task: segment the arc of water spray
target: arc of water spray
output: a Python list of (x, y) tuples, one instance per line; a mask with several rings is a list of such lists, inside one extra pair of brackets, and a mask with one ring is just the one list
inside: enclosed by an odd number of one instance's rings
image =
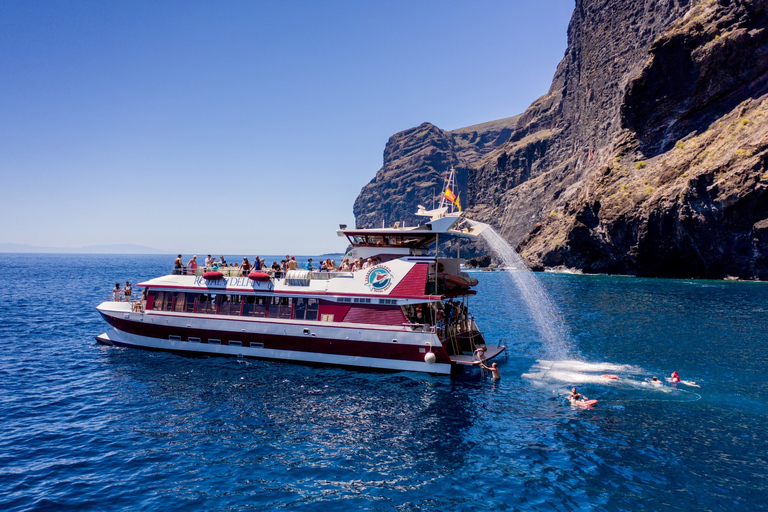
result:
[(568, 354), (572, 352), (572, 343), (564, 323), (556, 307), (534, 274), (523, 260), (510, 244), (489, 225), (474, 220), (466, 219), (469, 224), (478, 231), (479, 236), (484, 240), (501, 260), (506, 268), (506, 274), (511, 279), (519, 293), (544, 342), (548, 357), (555, 360), (562, 360), (568, 358)]

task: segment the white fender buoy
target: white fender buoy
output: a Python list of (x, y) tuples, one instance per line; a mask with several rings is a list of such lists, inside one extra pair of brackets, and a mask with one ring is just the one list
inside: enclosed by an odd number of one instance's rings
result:
[(426, 352), (424, 359), (426, 363), (430, 364), (434, 364), (436, 361), (436, 355), (432, 352), (428, 352), (427, 354)]

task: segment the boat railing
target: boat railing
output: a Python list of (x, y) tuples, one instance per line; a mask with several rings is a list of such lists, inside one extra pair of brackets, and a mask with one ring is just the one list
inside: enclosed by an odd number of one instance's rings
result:
[(402, 324), (405, 330), (408, 330), (422, 332), (432, 332), (432, 333), (436, 332), (437, 326), (420, 323), (405, 322)]
[(132, 312), (144, 312), (145, 305), (146, 301), (140, 298), (133, 298), (133, 295), (126, 296), (120, 293), (119, 300), (116, 301), (115, 298), (114, 293), (109, 293), (106, 299), (107, 302), (123, 302), (130, 303)]
[[(243, 277), (248, 275), (249, 271), (245, 273), (237, 267), (220, 267), (216, 269), (208, 267), (198, 267), (194, 270), (183, 267), (181, 268), (173, 268), (172, 275), (179, 275), (202, 276), (209, 271), (217, 271), (222, 273), (224, 277)], [(308, 271), (306, 275), (306, 279), (328, 280), (339, 277), (352, 277), (354, 272), (348, 271), (334, 270), (336, 271)], [(287, 272), (297, 272), (295, 271), (275, 271), (270, 269), (263, 271), (274, 279), (281, 279), (286, 277)], [(297, 271), (304, 271), (302, 268)]]

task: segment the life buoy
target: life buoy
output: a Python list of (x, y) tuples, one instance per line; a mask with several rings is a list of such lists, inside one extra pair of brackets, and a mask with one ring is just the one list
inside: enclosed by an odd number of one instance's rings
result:
[(223, 278), (223, 273), (218, 271), (208, 271), (203, 274), (203, 278), (207, 280), (219, 280)]

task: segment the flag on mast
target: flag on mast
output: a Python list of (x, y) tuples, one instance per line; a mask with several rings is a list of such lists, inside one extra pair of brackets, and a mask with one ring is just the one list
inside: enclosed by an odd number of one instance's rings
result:
[(462, 210), (460, 200), (460, 192), (456, 197), (455, 205), (460, 213)]
[(446, 198), (452, 202), (455, 203), (456, 199), (456, 195), (451, 191), (450, 187), (446, 187), (445, 194), (445, 198)]

